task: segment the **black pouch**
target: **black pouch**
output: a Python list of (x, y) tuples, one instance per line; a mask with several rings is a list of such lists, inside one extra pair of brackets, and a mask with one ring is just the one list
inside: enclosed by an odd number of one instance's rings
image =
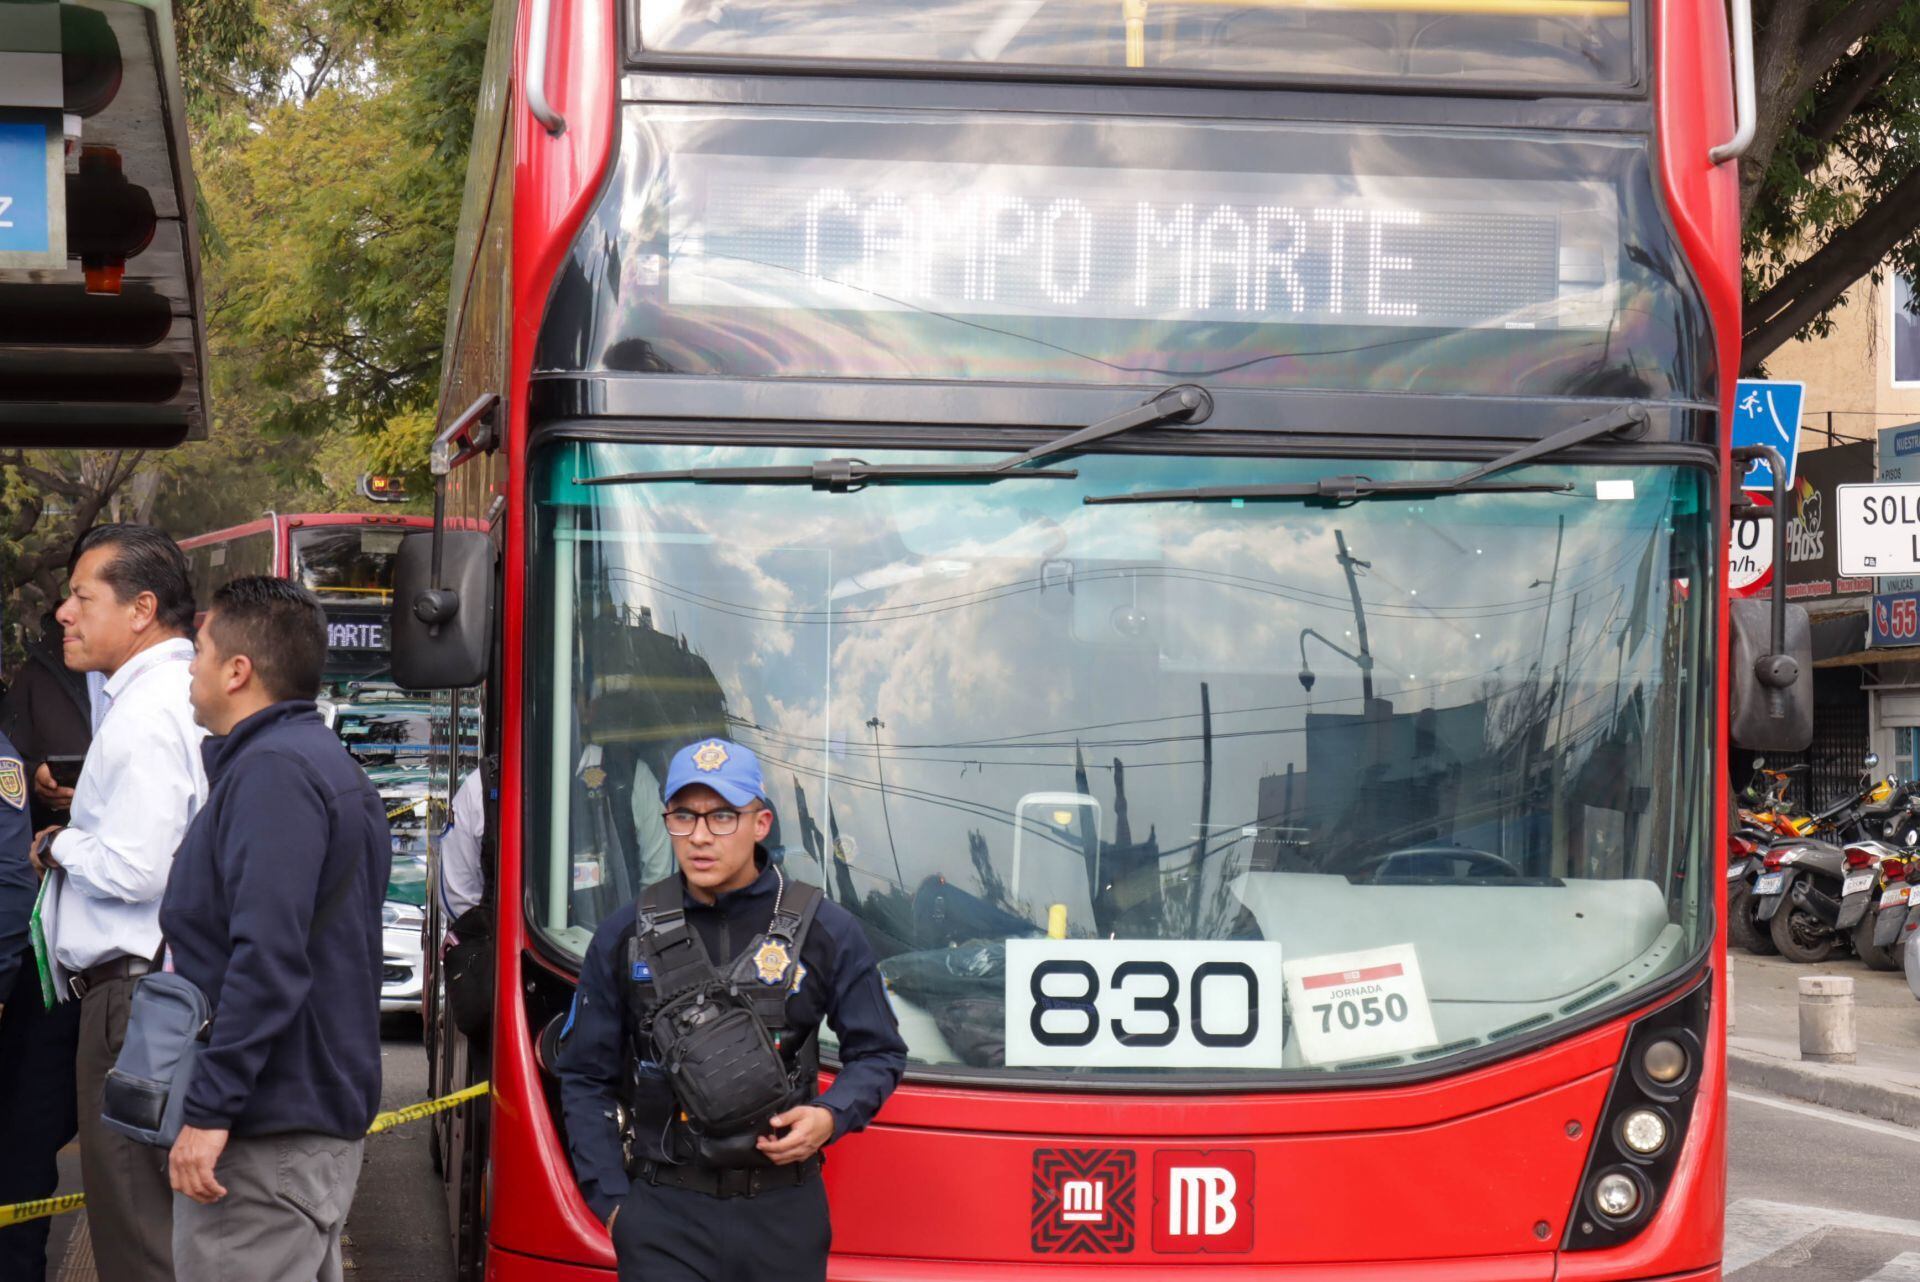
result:
[(446, 951), (443, 961), (444, 988), (449, 1016), (461, 1034), (471, 1040), (483, 1040), (490, 1030), (494, 987), (495, 937), (493, 911), (490, 905), (480, 904), (462, 914), (449, 927), (456, 940)]
[(654, 1054), (680, 1107), (698, 1131), (711, 1137), (753, 1132), (784, 1106), (792, 1087), (787, 1067), (750, 1001), (719, 982), (699, 986), (665, 1003), (655, 1014), (651, 1035)]

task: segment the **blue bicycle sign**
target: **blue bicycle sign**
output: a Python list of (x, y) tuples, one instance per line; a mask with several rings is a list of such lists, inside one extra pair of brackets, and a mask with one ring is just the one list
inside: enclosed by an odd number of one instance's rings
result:
[[(1764, 380), (1741, 380), (1737, 383), (1732, 440), (1734, 447), (1762, 445), (1778, 450), (1787, 465), (1789, 487), (1795, 478), (1798, 431), (1804, 397), (1804, 384), (1799, 382)], [(1774, 484), (1771, 467), (1764, 461), (1754, 461), (1741, 479), (1742, 489), (1771, 491)]]

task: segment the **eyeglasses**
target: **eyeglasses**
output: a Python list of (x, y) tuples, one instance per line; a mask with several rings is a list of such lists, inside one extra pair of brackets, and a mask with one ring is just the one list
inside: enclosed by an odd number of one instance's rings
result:
[(705, 811), (694, 811), (686, 809), (675, 809), (662, 813), (668, 835), (682, 838), (692, 836), (699, 822), (704, 820), (710, 834), (715, 837), (725, 837), (736, 831), (744, 814), (753, 812), (760, 807), (751, 807), (745, 812), (724, 808)]

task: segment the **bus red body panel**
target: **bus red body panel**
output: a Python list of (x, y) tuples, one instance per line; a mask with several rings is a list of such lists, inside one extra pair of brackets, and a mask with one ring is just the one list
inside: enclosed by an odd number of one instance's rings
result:
[[(606, 174), (612, 153), (618, 102), (617, 29), (611, 0), (553, 4), (547, 75), (548, 98), (568, 122), (564, 133), (552, 137), (530, 114), (519, 74), (509, 104), (513, 164), (512, 323), (507, 403), (509, 457), (525, 458), (532, 353), (550, 286)], [(612, 1266), (612, 1250), (604, 1230), (580, 1200), (564, 1148), (548, 1113), (524, 1006), (503, 1000), (494, 1020), (492, 1166), (513, 1173), (515, 1196), (492, 1201), (487, 1237), (496, 1262), (517, 1246), (549, 1257), (562, 1253)], [(503, 640), (502, 715), (511, 726), (527, 716), (523, 684), (526, 578), (525, 555), (507, 556), (502, 611)], [(521, 962), (527, 942), (522, 908), (516, 896), (503, 896), (499, 908), (497, 993), (521, 991)], [(520, 832), (527, 786), (518, 752), (502, 759), (500, 818), (503, 832)], [(527, 546), (527, 492), (520, 476), (506, 486), (509, 549)], [(595, 1274), (546, 1260), (521, 1262), (534, 1272), (487, 1270), (492, 1277), (559, 1279)], [(500, 882), (520, 886), (524, 854), (520, 841), (500, 843)], [(514, 67), (527, 68), (533, 5), (520, 7)]]
[[(1714, 164), (1708, 152), (1732, 136), (1736, 127), (1731, 75), (1700, 75), (1700, 68), (1718, 66), (1731, 41), (1721, 5), (1654, 0), (1653, 21), (1654, 142), (1668, 214), (1698, 281), (1712, 322), (1720, 374), (1720, 423), (1731, 423), (1741, 344), (1740, 182), (1738, 161)], [(1726, 1174), (1725, 1024), (1726, 980), (1724, 965), (1714, 972), (1707, 1061), (1699, 1094), (1697, 1124), (1664, 1205), (1691, 1211), (1686, 1217), (1663, 1213), (1625, 1250), (1568, 1254), (1560, 1275), (1569, 1281), (1623, 1277), (1640, 1260), (1671, 1269), (1699, 1260), (1718, 1260), (1722, 1251)], [(1721, 577), (1714, 606), (1721, 649), (1716, 676), (1715, 725), (1727, 726), (1729, 690), (1725, 647), (1730, 634), (1725, 579)], [(1724, 789), (1711, 800), (1717, 815), (1712, 838), (1718, 849), (1728, 824)], [(1712, 735), (1716, 779), (1727, 778), (1725, 734)], [(1720, 476), (1730, 479), (1730, 433), (1720, 433)], [(1719, 920), (1713, 957), (1726, 956), (1726, 921)]]
[(601, 1270), (503, 1250), (494, 1250), (490, 1254), (485, 1275), (486, 1282), (606, 1282), (611, 1275), (610, 1270)]

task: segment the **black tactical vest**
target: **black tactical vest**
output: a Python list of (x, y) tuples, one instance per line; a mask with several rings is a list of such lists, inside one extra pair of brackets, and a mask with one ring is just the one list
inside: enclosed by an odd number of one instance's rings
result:
[[(816, 1094), (818, 1063), (816, 1031), (790, 1029), (785, 1001), (796, 985), (801, 951), (822, 896), (815, 886), (787, 881), (776, 868), (779, 885), (769, 926), (721, 970), (715, 967), (697, 930), (685, 918), (682, 883), (676, 875), (651, 885), (642, 895), (634, 934), (627, 940), (626, 1000), (633, 1055), (656, 1065), (673, 1095), (672, 1152), (688, 1164), (726, 1168), (767, 1164), (754, 1143), (768, 1118)], [(638, 1116), (638, 1100), (628, 1106)]]

